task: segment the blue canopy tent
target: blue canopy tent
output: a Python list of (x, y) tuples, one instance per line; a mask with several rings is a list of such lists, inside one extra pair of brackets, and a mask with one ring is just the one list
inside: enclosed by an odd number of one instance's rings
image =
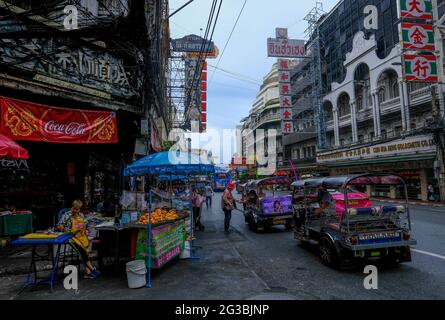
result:
[[(170, 177), (184, 175), (186, 176), (200, 174), (212, 174), (215, 172), (215, 168), (213, 164), (197, 155), (179, 151), (166, 151), (146, 156), (136, 161), (124, 169), (124, 176), (136, 176), (147, 175), (168, 176)], [(152, 191), (150, 187), (149, 198), (149, 210), (148, 239), (148, 280), (147, 287), (151, 287), (150, 271), (151, 267), (151, 237)], [(190, 254), (191, 258), (197, 258), (192, 256), (193, 221), (193, 215), (191, 197), (190, 199)]]
[(204, 174), (202, 173), (214, 173), (215, 170), (214, 165), (198, 156), (193, 154), (177, 151), (165, 151), (143, 157), (127, 167), (124, 171), (124, 176), (139, 175), (166, 175), (170, 174), (177, 175)]
[(169, 181), (182, 180), (186, 180), (187, 178), (187, 176), (183, 175), (161, 175), (157, 177), (158, 182), (159, 181)]

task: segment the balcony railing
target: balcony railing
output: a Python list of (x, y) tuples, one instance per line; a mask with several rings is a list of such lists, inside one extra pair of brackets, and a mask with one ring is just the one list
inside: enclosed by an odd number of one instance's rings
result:
[(400, 97), (394, 97), (396, 98), (389, 99), (380, 103), (380, 105), (381, 113), (384, 114), (390, 113), (395, 111), (400, 110)]
[(278, 121), (282, 120), (281, 119), (281, 115), (278, 113), (274, 114), (272, 114), (262, 117), (256, 119), (252, 121), (251, 126), (252, 129), (254, 129), (263, 124), (267, 122)]
[(429, 86), (410, 92), (410, 99), (411, 105), (423, 103), (427, 102), (431, 100), (431, 87)]
[(360, 111), (359, 112), (357, 115), (357, 121), (359, 122), (367, 120), (372, 118), (373, 116), (372, 107), (368, 107), (367, 109), (364, 109)]
[[(380, 142), (390, 139), (394, 139), (402, 137), (402, 132), (398, 130), (392, 130), (385, 133), (385, 132), (379, 137), (364, 137), (356, 142), (351, 142), (353, 141), (349, 140), (343, 143), (341, 143), (339, 147), (343, 148), (346, 147), (350, 147), (365, 144)], [(333, 145), (326, 147), (329, 149), (338, 149), (338, 147), (336, 146), (331, 146)]]

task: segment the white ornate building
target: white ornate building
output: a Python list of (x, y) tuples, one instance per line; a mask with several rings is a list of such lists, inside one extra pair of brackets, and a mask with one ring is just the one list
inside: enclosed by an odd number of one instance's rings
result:
[[(410, 198), (427, 200), (427, 185), (435, 183), (434, 162), (436, 158), (436, 148), (432, 136), (427, 131), (432, 115), (432, 91), (430, 85), (403, 82), (401, 52), (398, 43), (385, 58), (379, 58), (376, 53), (377, 43), (372, 33), (367, 40), (364, 33), (360, 31), (353, 36), (352, 50), (347, 54), (343, 64), (347, 74), (341, 83), (332, 82), (330, 91), (323, 99), (323, 106), (326, 119), (326, 125), (328, 149), (317, 151), (317, 163), (328, 168), (331, 174), (345, 174), (372, 171), (387, 171), (399, 173), (407, 179)], [(395, 188), (382, 187), (367, 191), (375, 196), (400, 197), (402, 191)]]

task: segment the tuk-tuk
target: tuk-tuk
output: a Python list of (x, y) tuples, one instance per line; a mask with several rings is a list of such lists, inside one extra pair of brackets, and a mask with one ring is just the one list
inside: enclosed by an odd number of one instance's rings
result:
[[(244, 186), (247, 196), (246, 210), (244, 211), (245, 221), (249, 224), (249, 228), (254, 232), (266, 229), (273, 225), (284, 225), (287, 231), (292, 229), (292, 207), (291, 205), (292, 197), (289, 193), (283, 194), (276, 194), (274, 186), (291, 186), (292, 180), (287, 177), (271, 177), (262, 179), (251, 181)], [(265, 191), (272, 194), (267, 195)], [(265, 189), (272, 189), (268, 191)]]
[[(407, 186), (403, 178), (395, 174), (361, 174), (357, 175), (325, 177), (308, 179), (297, 181), (292, 184), (294, 191), (292, 197), (294, 233), (294, 238), (304, 242), (316, 242), (319, 247), (321, 260), (326, 265), (339, 269), (355, 265), (358, 259), (381, 259), (391, 263), (407, 262), (411, 261), (410, 245), (414, 245), (418, 242), (411, 237), (411, 223), (408, 202)], [(356, 195), (361, 193), (356, 190), (356, 188), (375, 185), (398, 186), (403, 186), (406, 201), (405, 205), (375, 205), (368, 199), (355, 200)], [(335, 201), (341, 201), (340, 205), (336, 205)], [(344, 194), (338, 198), (339, 193)]]

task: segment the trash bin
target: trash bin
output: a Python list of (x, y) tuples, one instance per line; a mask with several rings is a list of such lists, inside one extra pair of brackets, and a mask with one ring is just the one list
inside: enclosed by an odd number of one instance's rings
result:
[(127, 262), (126, 267), (128, 286), (130, 288), (140, 288), (145, 286), (146, 284), (146, 277), (147, 269), (144, 260), (134, 260), (134, 261)]

